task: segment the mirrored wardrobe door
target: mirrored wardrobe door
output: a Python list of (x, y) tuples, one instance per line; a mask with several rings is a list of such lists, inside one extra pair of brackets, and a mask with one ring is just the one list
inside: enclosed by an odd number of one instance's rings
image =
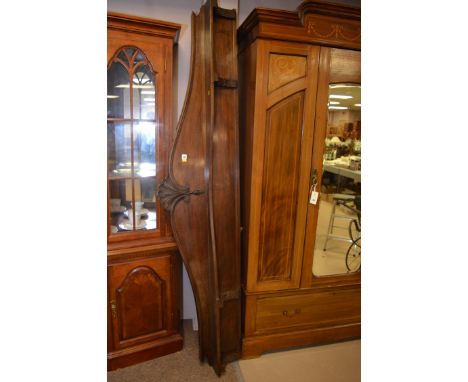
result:
[(308, 211), (308, 217), (304, 266), (305, 276), (302, 282), (310, 285), (314, 280), (332, 277), (338, 280), (344, 277), (356, 276), (361, 270), (361, 97), (360, 52), (340, 49), (322, 48), (321, 65), (328, 70), (321, 70), (317, 102), (316, 132), (314, 142)]

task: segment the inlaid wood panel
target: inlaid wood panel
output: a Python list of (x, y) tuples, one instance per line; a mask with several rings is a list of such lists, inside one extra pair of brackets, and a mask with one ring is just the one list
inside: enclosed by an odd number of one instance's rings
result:
[(137, 267), (130, 272), (116, 292), (117, 300), (117, 314), (119, 321), (120, 339), (126, 340), (159, 331), (163, 329), (163, 311), (165, 304), (165, 297), (164, 295), (165, 283), (150, 267)]
[(320, 15), (306, 15), (304, 24), (308, 35), (324, 42), (336, 42), (356, 44), (360, 43), (361, 35), (361, 31), (359, 23), (354, 20), (342, 20), (331, 22), (329, 18), (324, 17)]
[(294, 245), (297, 199), (300, 163), (303, 111), (304, 103), (304, 92), (302, 91), (288, 97), (267, 111), (266, 133), (265, 142), (264, 176), (260, 239), (258, 281), (273, 280), (287, 280), (291, 278), (292, 260)]
[(306, 75), (307, 65), (307, 57), (299, 56), (276, 54), (270, 54), (269, 61), (269, 67), (268, 90), (270, 92), (275, 90), (297, 79), (302, 78)]

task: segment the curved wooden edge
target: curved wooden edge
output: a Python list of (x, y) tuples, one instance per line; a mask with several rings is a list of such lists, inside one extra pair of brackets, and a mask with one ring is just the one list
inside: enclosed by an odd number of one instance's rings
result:
[[(196, 18), (199, 17), (203, 9), (202, 7), (199, 13), (191, 12), (191, 55), (188, 85), (181, 113), (176, 128), (176, 135), (170, 151), (168, 175), (162, 184), (158, 188), (158, 197), (161, 191), (165, 192), (164, 188), (168, 185), (174, 189), (178, 189), (181, 193), (186, 192), (190, 192), (189, 188), (184, 185), (179, 184), (174, 175), (173, 169), (174, 157), (177, 145), (181, 134), (181, 129), (184, 124), (186, 116), (193, 90), (193, 82), (195, 67), (197, 44), (197, 40), (196, 36), (198, 31), (198, 27)], [(202, 319), (200, 309), (199, 289), (187, 260), (188, 259), (183, 249), (179, 247), (179, 252), (186, 269), (193, 291), (196, 307), (197, 320), (201, 323)], [(168, 199), (164, 206), (170, 214), (171, 224), (173, 228), (173, 234), (177, 244), (182, 242), (177, 231), (174, 215), (174, 211), (178, 203), (186, 198), (174, 195)], [(199, 325), (198, 335), (199, 343), (199, 356), (200, 362), (203, 362), (206, 356), (206, 352), (204, 348), (202, 338), (204, 335), (202, 325)]]
[(132, 32), (163, 37), (172, 39), (174, 43), (177, 43), (181, 26), (180, 24), (143, 17), (119, 13), (113, 12), (107, 12), (107, 27), (111, 29), (132, 31)]
[[(171, 149), (169, 161), (169, 177), (174, 184), (178, 184), (174, 176), (173, 171), (173, 165), (174, 158), (175, 148), (178, 142), (180, 136), (181, 128), (184, 122), (188, 107), (189, 100), (190, 100), (193, 88), (193, 80), (195, 67), (196, 37), (197, 26), (196, 21), (196, 17), (200, 14), (195, 14), (195, 12), (192, 12), (191, 17), (191, 55), (188, 85), (180, 117), (179, 118), (176, 129), (176, 136), (173, 142)], [(175, 205), (175, 203), (172, 207), (171, 214)]]

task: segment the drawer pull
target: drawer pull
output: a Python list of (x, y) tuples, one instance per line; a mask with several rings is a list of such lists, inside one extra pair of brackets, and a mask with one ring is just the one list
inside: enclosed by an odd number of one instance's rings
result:
[(282, 312), (283, 316), (290, 317), (292, 317), (296, 315), (301, 313), (301, 309), (297, 308), (295, 309), (291, 313), (287, 310), (285, 310)]

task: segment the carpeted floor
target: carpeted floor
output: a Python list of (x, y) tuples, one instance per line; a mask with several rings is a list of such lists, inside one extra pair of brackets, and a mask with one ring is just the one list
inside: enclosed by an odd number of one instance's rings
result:
[(191, 325), (192, 320), (184, 320), (184, 348), (179, 352), (175, 353), (149, 361), (114, 371), (108, 372), (108, 382), (208, 382), (212, 381), (233, 382), (241, 382), (242, 380), (237, 362), (229, 364), (226, 368), (226, 372), (219, 379), (216, 375), (212, 368), (206, 363), (200, 364), (198, 357), (198, 337), (197, 332), (194, 332)]
[(108, 382), (221, 382), (360, 382), (361, 367), (360, 340), (332, 344), (328, 345), (297, 348), (286, 351), (267, 353), (258, 358), (233, 362), (227, 366), (225, 374), (218, 378), (211, 367), (206, 363), (200, 364), (198, 358), (198, 334), (192, 330), (191, 320), (185, 320), (184, 325), (184, 347), (182, 351), (122, 369), (108, 372)]
[(360, 340), (351, 341), (320, 346), (304, 347), (290, 350), (265, 354), (258, 358), (239, 361), (240, 369), (245, 382), (359, 382), (361, 373)]

